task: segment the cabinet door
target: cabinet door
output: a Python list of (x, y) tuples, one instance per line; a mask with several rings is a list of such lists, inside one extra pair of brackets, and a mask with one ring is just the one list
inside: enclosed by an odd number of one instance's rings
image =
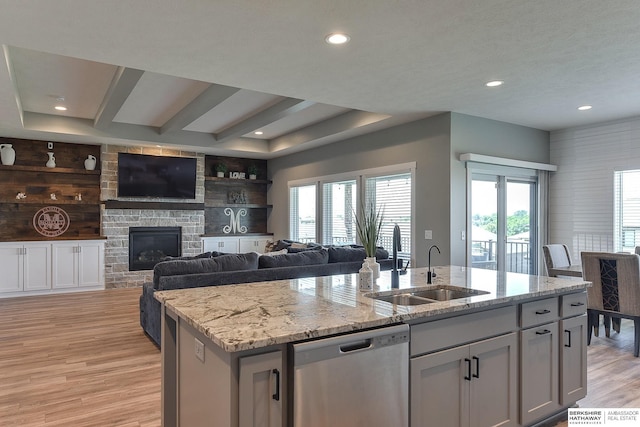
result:
[(51, 289), (51, 244), (47, 243), (24, 243), (24, 291)]
[(282, 427), (282, 402), (284, 398), (282, 383), (282, 351), (277, 351), (268, 353), (240, 358), (239, 393), (239, 427)]
[(558, 366), (559, 362), (558, 347), (559, 342), (558, 335), (558, 322), (554, 322), (521, 331), (521, 421), (522, 425), (528, 425), (535, 421), (550, 415), (560, 408), (558, 397), (559, 384), (558, 379)]
[(239, 241), (239, 252), (241, 253), (252, 252), (256, 252), (261, 254), (265, 252), (265, 248), (270, 239), (266, 238), (241, 238)]
[(587, 370), (586, 366), (587, 360), (587, 347), (586, 343), (587, 333), (587, 315), (580, 316), (561, 320), (561, 339), (560, 350), (561, 360), (560, 364), (561, 374), (560, 401), (561, 405), (566, 406), (573, 403), (586, 396), (587, 390)]
[(10, 244), (4, 245), (0, 245), (0, 270), (2, 273), (2, 280), (0, 280), (0, 292), (14, 292), (23, 290), (23, 275), (24, 271), (23, 266), (23, 252), (24, 250), (22, 244), (16, 245)]
[(103, 242), (82, 242), (78, 244), (78, 286), (103, 286), (103, 263)]
[(410, 401), (410, 427), (458, 427), (467, 426), (469, 422), (469, 389), (472, 378), (468, 376), (471, 362), (469, 355), (469, 346), (466, 345), (411, 359), (410, 364), (410, 382), (411, 386)]
[(471, 364), (470, 399), (470, 426), (478, 427), (495, 426), (518, 426), (518, 394), (517, 385), (518, 367), (518, 340), (515, 332), (510, 334), (478, 342), (470, 345)]
[(203, 249), (205, 252), (210, 251), (215, 251), (229, 253), (239, 253), (239, 238), (203, 238)]
[(54, 289), (63, 288), (70, 288), (78, 286), (78, 255), (77, 257), (78, 247), (77, 243), (54, 243), (52, 246), (52, 272), (53, 270), (52, 286)]

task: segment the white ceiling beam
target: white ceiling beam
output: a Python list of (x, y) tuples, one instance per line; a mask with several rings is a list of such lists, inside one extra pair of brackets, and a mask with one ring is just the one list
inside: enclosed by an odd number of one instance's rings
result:
[(270, 151), (273, 153), (305, 144), (330, 138), (333, 140), (343, 139), (340, 137), (347, 137), (347, 133), (351, 132), (363, 127), (388, 119), (389, 115), (356, 110), (352, 110), (329, 119), (306, 127), (274, 139), (270, 140)]
[(307, 108), (315, 104), (315, 102), (291, 98), (288, 98), (270, 107), (227, 129), (221, 132), (216, 135), (216, 140), (221, 143), (234, 139), (265, 126), (278, 120)]
[(191, 102), (166, 122), (160, 129), (160, 134), (164, 134), (173, 131), (181, 130), (202, 116), (233, 95), (241, 89), (233, 87), (212, 84), (206, 89)]
[(94, 121), (95, 128), (104, 130), (113, 123), (113, 120), (133, 90), (145, 71), (136, 69), (123, 67), (118, 67), (110, 86), (102, 102)]

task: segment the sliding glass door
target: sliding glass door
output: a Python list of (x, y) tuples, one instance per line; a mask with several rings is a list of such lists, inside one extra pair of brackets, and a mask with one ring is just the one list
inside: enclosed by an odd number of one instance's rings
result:
[(482, 173), (473, 173), (471, 184), (471, 225), (470, 230), (471, 254), (470, 265), (473, 267), (531, 274), (536, 274), (538, 246), (536, 237), (537, 223), (536, 193), (537, 189), (537, 180), (529, 178), (510, 177), (505, 175)]

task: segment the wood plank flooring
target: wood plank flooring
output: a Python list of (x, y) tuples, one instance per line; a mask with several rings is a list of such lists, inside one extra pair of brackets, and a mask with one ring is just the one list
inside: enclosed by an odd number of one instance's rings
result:
[(124, 426), (160, 426), (160, 352), (144, 334), (139, 325), (138, 298), (142, 290), (138, 288), (87, 292), (59, 295), (0, 299), (0, 426)]
[[(117, 426), (121, 427), (160, 426), (160, 352), (144, 334), (139, 325), (138, 299), (141, 289), (135, 288), (45, 296), (0, 299), (0, 426), (50, 427)], [(622, 331), (608, 339), (603, 337), (594, 338), (588, 352), (588, 396), (579, 402), (580, 407), (617, 407), (640, 408), (640, 358), (633, 357), (633, 324), (623, 320)], [(557, 426), (568, 426), (565, 421)]]

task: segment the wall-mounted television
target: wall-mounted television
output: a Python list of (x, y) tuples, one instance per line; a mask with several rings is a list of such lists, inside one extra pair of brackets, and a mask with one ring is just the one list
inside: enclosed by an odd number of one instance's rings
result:
[(118, 197), (143, 197), (166, 198), (195, 199), (196, 185), (196, 170), (197, 158), (158, 156), (124, 153), (118, 153)]

